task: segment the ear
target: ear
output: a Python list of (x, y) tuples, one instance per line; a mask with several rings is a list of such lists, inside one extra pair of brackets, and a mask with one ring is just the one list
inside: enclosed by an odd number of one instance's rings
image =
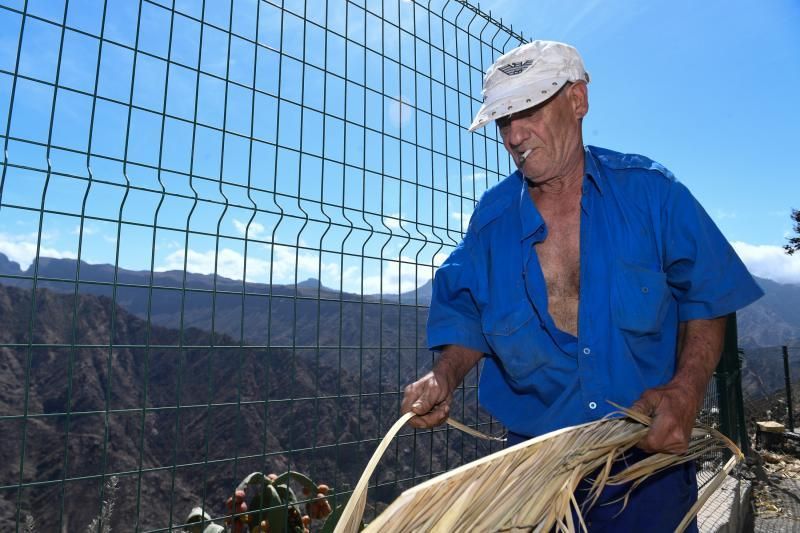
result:
[(588, 87), (586, 83), (582, 81), (576, 81), (568, 89), (569, 92), (568, 97), (574, 113), (575, 113), (577, 119), (582, 119), (588, 112), (589, 107), (588, 100)]

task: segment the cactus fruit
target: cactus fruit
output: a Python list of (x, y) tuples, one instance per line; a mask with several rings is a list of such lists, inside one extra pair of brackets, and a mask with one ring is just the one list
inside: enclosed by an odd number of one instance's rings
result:
[[(322, 484), (318, 485), (305, 475), (297, 472), (290, 471), (280, 475), (273, 473), (265, 475), (260, 472), (251, 473), (239, 485), (232, 496), (228, 497), (225, 503), (227, 515), (225, 522), (228, 531), (235, 533), (308, 533), (312, 520), (329, 518), (333, 510), (327, 498), (332, 497), (332, 491), (328, 485)], [(297, 497), (289, 484), (292, 482), (300, 486), (306, 499), (315, 494), (305, 505), (306, 514), (301, 515)], [(210, 517), (204, 514), (199, 517), (190, 516), (194, 519), (210, 521)], [(248, 489), (254, 489), (254, 495), (248, 499)], [(326, 530), (332, 525), (327, 523), (322, 528)], [(192, 512), (201, 510), (197, 508)]]
[(316, 496), (317, 499), (311, 501), (306, 504), (306, 511), (312, 519), (322, 519), (327, 517), (333, 511), (330, 504), (323, 493), (319, 492)]

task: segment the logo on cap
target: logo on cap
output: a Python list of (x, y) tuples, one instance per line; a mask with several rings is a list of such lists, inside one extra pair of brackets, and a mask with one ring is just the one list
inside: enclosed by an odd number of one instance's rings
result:
[(514, 62), (499, 68), (500, 71), (509, 76), (514, 76), (520, 74), (533, 64), (533, 59), (529, 59), (523, 62)]

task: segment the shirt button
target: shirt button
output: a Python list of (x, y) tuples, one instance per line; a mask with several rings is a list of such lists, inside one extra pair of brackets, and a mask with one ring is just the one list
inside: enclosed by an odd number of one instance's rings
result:
[(597, 405), (596, 402), (592, 401), (593, 402), (589, 402), (588, 407), (593, 410), (596, 409)]
[(586, 347), (583, 349), (583, 353), (586, 355), (590, 355), (591, 351), (590, 348)]

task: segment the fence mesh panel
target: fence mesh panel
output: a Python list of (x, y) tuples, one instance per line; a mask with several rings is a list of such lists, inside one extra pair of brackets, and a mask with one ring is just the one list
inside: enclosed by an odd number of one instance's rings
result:
[[(493, 128), (473, 136), (463, 128), (478, 107), (482, 72), (499, 53), (522, 42), (522, 37), (463, 1), (236, 1), (66, 0), (51, 2), (1, 0), (0, 5), (0, 131), (3, 147), (0, 211), (2, 315), (2, 445), (1, 520), (21, 529), (30, 515), (41, 530), (81, 530), (99, 515), (113, 478), (117, 483), (112, 524), (119, 529), (162, 531), (181, 524), (194, 505), (217, 517), (225, 514), (224, 499), (248, 472), (300, 471), (346, 495), (376, 443), (397, 416), (403, 386), (431, 367), (423, 336), (433, 271), (459, 240), (477, 197), (511, 170)], [(402, 434), (377, 473), (368, 515), (420, 480), (492, 451), (492, 446), (443, 430)], [(477, 408), (474, 374), (459, 392), (455, 416), (489, 433), (501, 429)]]

